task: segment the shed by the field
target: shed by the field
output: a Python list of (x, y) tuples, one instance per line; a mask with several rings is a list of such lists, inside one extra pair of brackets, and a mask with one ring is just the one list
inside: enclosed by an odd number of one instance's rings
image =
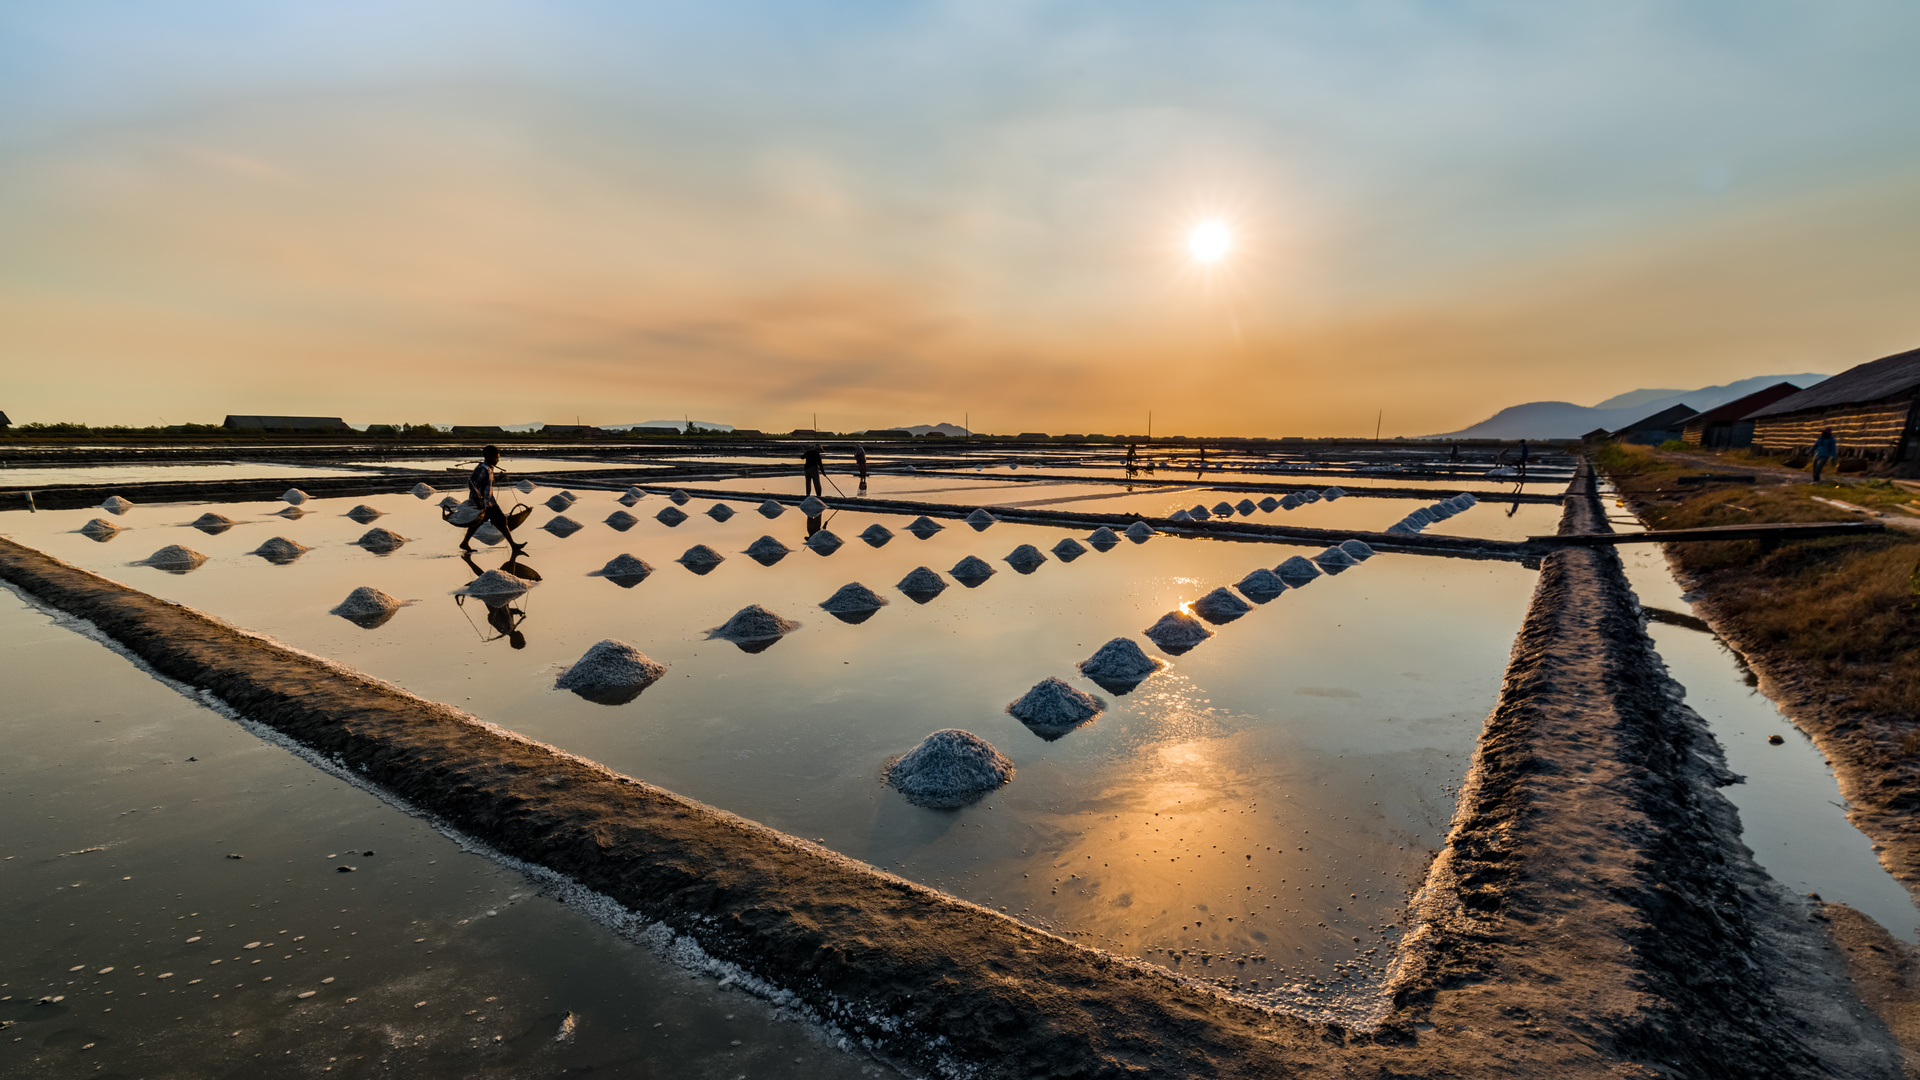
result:
[(1611, 437), (1618, 441), (1648, 445), (1658, 445), (1668, 441), (1679, 440), (1683, 435), (1686, 422), (1697, 415), (1696, 410), (1683, 404), (1677, 404), (1613, 432)]
[(1770, 452), (1794, 453), (1809, 450), (1823, 429), (1832, 428), (1842, 457), (1906, 461), (1920, 444), (1920, 419), (1915, 400), (1920, 394), (1920, 348), (1864, 363), (1749, 414), (1755, 425), (1753, 444)]
[(10, 420), (4, 412), (0, 410), (0, 430), (5, 430), (9, 428), (11, 423)]
[(222, 426), (231, 430), (258, 430), (276, 433), (349, 433), (353, 430), (342, 418), (332, 417), (254, 415), (226, 415)]
[(1607, 441), (1611, 438), (1612, 432), (1605, 428), (1596, 428), (1582, 435), (1580, 440), (1584, 443), (1598, 443)]
[(506, 435), (505, 429), (498, 425), (454, 425), (448, 431), (449, 435), (470, 437), (479, 436), (486, 437), (491, 436)]
[(1784, 381), (1698, 414), (1686, 422), (1682, 439), (1689, 444), (1706, 448), (1736, 448), (1751, 445), (1755, 423), (1749, 416), (1757, 410), (1800, 392), (1799, 386)]

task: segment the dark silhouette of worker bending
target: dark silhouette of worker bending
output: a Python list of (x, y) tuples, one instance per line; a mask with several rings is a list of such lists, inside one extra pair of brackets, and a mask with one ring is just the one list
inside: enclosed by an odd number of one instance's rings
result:
[(483, 450), (483, 460), (472, 472), (469, 482), (469, 500), (480, 512), (468, 526), (459, 546), (462, 551), (472, 551), (471, 539), (482, 524), (490, 522), (509, 544), (512, 551), (517, 554), (525, 550), (525, 545), (513, 540), (510, 523), (499, 505), (496, 494), (497, 478), (497, 466), (500, 454), (497, 446), (489, 444)]
[(822, 483), (823, 463), (821, 445), (816, 443), (808, 447), (802, 458), (806, 495), (813, 495), (824, 498)]

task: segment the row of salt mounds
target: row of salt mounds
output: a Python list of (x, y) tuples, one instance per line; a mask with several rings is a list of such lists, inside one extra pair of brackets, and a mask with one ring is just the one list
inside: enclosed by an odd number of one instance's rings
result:
[(810, 494), (798, 504), (798, 508), (808, 517), (817, 517), (829, 507), (822, 500)]
[(876, 521), (859, 534), (860, 538), (870, 546), (876, 549), (883, 546), (893, 538), (894, 534)]
[(636, 502), (646, 497), (646, 492), (637, 486), (631, 486), (623, 492), (622, 498), (630, 498)]
[(134, 505), (131, 501), (115, 494), (107, 498), (100, 504), (100, 508), (117, 515), (122, 515), (129, 511)]
[(217, 535), (238, 524), (236, 520), (215, 512), (206, 512), (189, 524), (190, 526), (210, 535)]
[(383, 511), (362, 502), (346, 512), (345, 516), (359, 524), (369, 524), (383, 515)]
[(1235, 511), (1235, 507), (1223, 500), (1210, 508), (1212, 514), (1217, 517), (1230, 517)]
[(1189, 520), (1200, 521), (1205, 521), (1210, 519), (1214, 515), (1203, 505), (1197, 504), (1186, 511)]
[(949, 571), (955, 579), (971, 588), (976, 586), (997, 572), (990, 564), (976, 556), (970, 555), (962, 559)]
[(467, 595), (483, 598), (509, 598), (526, 593), (532, 586), (531, 582), (498, 569), (487, 571), (459, 591)]
[(584, 527), (578, 522), (564, 515), (556, 515), (542, 527), (547, 531), (558, 538), (565, 538)]
[(1110, 550), (1121, 542), (1120, 536), (1107, 526), (1100, 526), (1088, 537), (1087, 544), (1094, 549), (1104, 552)]
[(743, 553), (765, 566), (770, 566), (791, 553), (791, 549), (770, 535), (764, 535), (744, 549)]
[(1084, 676), (1113, 694), (1126, 694), (1150, 676), (1167, 666), (1164, 661), (1148, 656), (1132, 639), (1117, 636), (1105, 644), (1086, 660), (1079, 663), (1078, 668)]
[(1046, 556), (1031, 544), (1020, 544), (1004, 560), (1021, 574), (1030, 574), (1046, 561)]
[(1243, 516), (1249, 516), (1255, 512), (1258, 508), (1254, 502), (1249, 499), (1243, 498), (1239, 503), (1235, 504), (1234, 509)]
[[(455, 504), (448, 519), (451, 524), (462, 527), (473, 523), (482, 516), (481, 511), (473, 504), (469, 502), (461, 502)], [(447, 500), (443, 500), (443, 508)]]
[(474, 538), (490, 546), (497, 545), (505, 540), (505, 536), (501, 533), (493, 523), (489, 521), (481, 525), (474, 533)]
[(734, 516), (735, 512), (731, 507), (723, 503), (714, 503), (707, 511), (708, 516), (718, 522), (724, 522)]
[(896, 586), (906, 595), (917, 602), (923, 604), (937, 596), (947, 588), (947, 582), (936, 572), (925, 566), (920, 566), (906, 575)]
[(1191, 522), (1195, 520), (1193, 516), (1186, 510), (1177, 510), (1168, 516), (1169, 522), (1178, 522), (1182, 523)]
[(194, 569), (207, 561), (208, 556), (178, 544), (164, 546), (142, 561), (145, 565), (172, 572), (183, 573)]
[(260, 556), (270, 562), (280, 565), (290, 564), (310, 549), (305, 545), (284, 537), (276, 536), (264, 542), (251, 553)]
[(830, 555), (845, 543), (835, 534), (829, 530), (822, 528), (807, 538), (805, 544), (819, 555)]
[(1288, 558), (1275, 568), (1275, 572), (1285, 584), (1293, 588), (1299, 588), (1321, 576), (1321, 570), (1312, 561), (1297, 555)]
[(676, 526), (687, 520), (688, 516), (676, 507), (670, 505), (663, 508), (659, 513), (655, 515), (657, 520), (670, 527)]
[(1331, 501), (1344, 497), (1349, 493), (1338, 485), (1324, 490), (1321, 494), (1324, 499)]
[(1227, 588), (1219, 587), (1202, 597), (1191, 605), (1193, 611), (1209, 622), (1218, 625), (1236, 620), (1252, 610), (1252, 605)]
[(819, 606), (843, 622), (856, 625), (865, 621), (890, 602), (863, 584), (855, 582), (843, 586)]
[(605, 705), (620, 705), (630, 702), (665, 673), (665, 666), (651, 659), (632, 646), (614, 639), (604, 639), (591, 647), (580, 659), (557, 678), (555, 688), (572, 692), (586, 700)]
[(704, 544), (698, 544), (686, 550), (676, 561), (688, 569), (700, 574), (707, 573), (726, 558), (714, 549)]
[(1136, 543), (1143, 543), (1151, 537), (1157, 534), (1158, 530), (1143, 520), (1137, 520), (1125, 530), (1125, 534), (1128, 538)]
[(1338, 546), (1357, 562), (1362, 562), (1372, 557), (1375, 553), (1374, 549), (1363, 541), (1355, 538), (1343, 542)]
[(930, 734), (922, 743), (887, 766), (885, 782), (917, 806), (939, 809), (959, 808), (1010, 782), (1015, 772), (1013, 763), (984, 740), (962, 729), (941, 729)]
[(1271, 570), (1260, 568), (1246, 575), (1236, 586), (1240, 592), (1255, 603), (1264, 604), (1276, 598), (1286, 591), (1287, 586), (1283, 580)]
[(408, 538), (383, 527), (374, 527), (357, 539), (355, 544), (368, 550), (380, 553), (390, 552), (409, 542)]
[(615, 579), (633, 578), (636, 582), (654, 572), (654, 568), (643, 560), (629, 553), (622, 553), (607, 562), (601, 569), (591, 572), (588, 576), (597, 576)]
[(936, 533), (943, 530), (944, 526), (923, 515), (916, 519), (906, 527), (908, 532), (923, 540)]
[(1265, 497), (1257, 504), (1259, 509), (1270, 513), (1282, 505), (1279, 500), (1270, 495)]
[(307, 493), (297, 488), (290, 488), (280, 496), (281, 500), (296, 506), (309, 501), (310, 497)]
[(1070, 562), (1086, 553), (1088, 548), (1070, 537), (1064, 538), (1051, 549), (1054, 555), (1064, 562)]
[(764, 517), (770, 519), (779, 517), (787, 509), (784, 505), (772, 499), (767, 499), (757, 507), (757, 511)]
[(1103, 711), (1106, 703), (1098, 697), (1076, 689), (1058, 678), (1050, 676), (1037, 684), (1024, 695), (1006, 707), (1006, 712), (1019, 720), (1037, 735), (1049, 741), (1057, 740), (1073, 730), (1091, 721)]
[(755, 603), (740, 610), (725, 623), (709, 631), (709, 639), (721, 639), (730, 641), (747, 653), (759, 652), (769, 647), (786, 634), (799, 628), (801, 624), (778, 615)]
[(386, 623), (404, 605), (402, 601), (378, 589), (368, 586), (356, 587), (340, 604), (329, 612), (367, 629), (374, 629)]
[(410, 489), (410, 493), (416, 497), (423, 500), (427, 499), (437, 493), (435, 488), (423, 482), (419, 482)]
[(1313, 556), (1311, 560), (1325, 572), (1330, 575), (1336, 575), (1359, 564), (1358, 561), (1340, 545), (1334, 545)]
[(614, 511), (603, 522), (617, 531), (624, 532), (632, 528), (640, 520), (636, 517), (623, 509)]
[(964, 518), (966, 523), (977, 531), (983, 531), (999, 520), (984, 508), (977, 508)]
[(102, 540), (109, 539), (125, 529), (124, 528), (102, 518), (93, 518), (84, 525), (77, 531), (95, 540)]
[(1177, 610), (1168, 613), (1152, 626), (1144, 631), (1145, 636), (1163, 650), (1172, 655), (1179, 655), (1191, 649), (1215, 634), (1199, 620), (1190, 614)]

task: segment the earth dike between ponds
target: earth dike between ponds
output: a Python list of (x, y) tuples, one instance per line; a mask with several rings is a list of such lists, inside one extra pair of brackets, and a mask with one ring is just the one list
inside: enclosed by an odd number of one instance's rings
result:
[[(1425, 1076), (1898, 1075), (1886, 1030), (1857, 1006), (1817, 925), (1750, 862), (1732, 808), (1714, 789), (1728, 778), (1703, 724), (1683, 705), (1641, 628), (1616, 557), (1607, 549), (1567, 549), (1548, 556), (1497, 707), (1482, 735), (1446, 848), (1434, 865), (1375, 1023), (1341, 1026), (1264, 1011), (1221, 990), (1144, 963), (1089, 949), (490, 725), (467, 714), (0, 540), (0, 577), (99, 628), (165, 675), (202, 689), (502, 853), (547, 867), (689, 937), (708, 953), (791, 993), (881, 1057), (941, 1076), (1315, 1076), (1415, 1072)], [(1586, 477), (1561, 530), (1605, 528)]]

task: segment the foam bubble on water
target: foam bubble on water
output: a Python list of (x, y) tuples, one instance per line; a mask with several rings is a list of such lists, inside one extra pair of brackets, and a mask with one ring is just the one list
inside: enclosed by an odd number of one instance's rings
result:
[(555, 689), (567, 690), (596, 703), (614, 705), (629, 702), (666, 672), (665, 666), (651, 659), (629, 644), (613, 639), (603, 639), (588, 649), (584, 655), (556, 679)]
[(984, 581), (996, 572), (990, 564), (976, 556), (970, 555), (962, 559), (949, 571), (955, 579), (970, 587)]
[(1160, 620), (1144, 631), (1146, 637), (1164, 650), (1175, 654), (1192, 648), (1215, 634), (1197, 618), (1184, 612), (1176, 610), (1163, 615)]
[(962, 729), (943, 729), (934, 732), (913, 749), (892, 763), (886, 771), (886, 782), (916, 805), (932, 808), (952, 808), (968, 804), (1011, 781), (1015, 771), (1013, 763), (984, 740)]
[(840, 614), (875, 610), (891, 602), (861, 583), (855, 582), (843, 586), (818, 606), (831, 613)]
[(1137, 543), (1141, 543), (1158, 533), (1159, 531), (1143, 520), (1136, 520), (1124, 531), (1127, 537)]
[(1217, 624), (1233, 621), (1252, 610), (1252, 605), (1232, 591), (1224, 587), (1220, 587), (1202, 597), (1191, 605), (1192, 610), (1208, 621)]
[(776, 518), (782, 514), (786, 508), (783, 504), (768, 498), (757, 507), (757, 511), (764, 517), (771, 519)]
[(589, 576), (618, 577), (628, 577), (643, 578), (653, 572), (654, 568), (643, 560), (629, 553), (622, 553), (607, 562), (601, 569), (592, 572)]
[(376, 508), (364, 503), (355, 506), (344, 515), (360, 524), (367, 524), (383, 516), (383, 512)]
[(640, 520), (625, 510), (617, 510), (604, 519), (604, 523), (618, 531), (628, 531)]
[(310, 549), (305, 545), (284, 537), (276, 536), (264, 542), (250, 554), (260, 555), (269, 561), (282, 564), (291, 562)]
[(172, 544), (159, 549), (142, 562), (156, 568), (183, 572), (196, 568), (207, 560), (208, 556), (178, 544)]
[(1098, 697), (1076, 689), (1058, 678), (1050, 676), (1034, 686), (1024, 696), (1006, 706), (1006, 711), (1036, 733), (1051, 741), (1094, 719), (1104, 710), (1106, 703)]
[(544, 529), (557, 537), (567, 537), (583, 528), (580, 523), (564, 515), (556, 515), (543, 526)]
[(307, 493), (297, 488), (290, 488), (280, 496), (280, 500), (296, 506), (309, 501), (310, 497)]
[(814, 496), (809, 495), (798, 504), (798, 508), (808, 517), (816, 517), (821, 515), (828, 507), (822, 500)]
[(921, 565), (906, 575), (896, 586), (909, 597), (937, 595), (947, 587), (947, 583), (941, 575), (927, 567)]
[(807, 538), (806, 545), (817, 553), (823, 555), (830, 554), (845, 543), (835, 534), (829, 530), (823, 528)]
[(1020, 544), (1004, 559), (1019, 572), (1029, 573), (1046, 561), (1046, 556), (1031, 544)]
[(134, 505), (131, 501), (117, 495), (107, 497), (100, 505), (100, 508), (117, 515), (126, 513)]
[(942, 525), (922, 515), (907, 526), (907, 530), (920, 539), (925, 539), (935, 533), (944, 529)]
[(713, 568), (726, 558), (714, 549), (704, 544), (697, 544), (690, 548), (675, 561), (690, 568)]
[(687, 520), (688, 516), (674, 506), (667, 506), (655, 515), (656, 519), (670, 527), (675, 526)]
[(1256, 602), (1264, 604), (1281, 595), (1287, 587), (1284, 581), (1272, 571), (1262, 568), (1247, 574), (1236, 586), (1243, 595)]
[(420, 499), (424, 500), (429, 498), (436, 493), (436, 489), (424, 482), (420, 482), (415, 485), (409, 490), (411, 494)]
[(860, 534), (860, 538), (874, 548), (879, 548), (892, 539), (894, 534), (876, 521)]
[(801, 624), (778, 615), (755, 603), (741, 609), (725, 623), (709, 631), (709, 639), (723, 639), (738, 642), (756, 642), (776, 639), (799, 628)]
[(735, 512), (731, 507), (723, 503), (716, 503), (707, 510), (708, 516), (719, 522), (723, 522), (734, 516)]

